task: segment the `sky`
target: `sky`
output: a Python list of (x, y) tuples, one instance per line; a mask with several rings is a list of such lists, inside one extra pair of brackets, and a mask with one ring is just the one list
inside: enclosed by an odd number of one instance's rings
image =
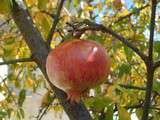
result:
[[(104, 6), (102, 11), (99, 12), (98, 9), (93, 12), (95, 13), (93, 14), (98, 15), (95, 20), (97, 22), (95, 23), (100, 23), (101, 21), (101, 17), (103, 17), (103, 15), (107, 12), (107, 8), (108, 7)], [(134, 7), (133, 0), (122, 0), (122, 3), (124, 3), (124, 6), (129, 9), (132, 9), (130, 8)], [(95, 5), (99, 2), (96, 0), (93, 2), (92, 1), (92, 5)]]

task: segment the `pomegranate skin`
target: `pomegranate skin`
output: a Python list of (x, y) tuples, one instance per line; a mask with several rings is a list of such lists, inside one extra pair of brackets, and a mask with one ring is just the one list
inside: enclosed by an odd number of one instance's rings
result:
[(66, 41), (54, 49), (50, 52), (47, 58), (46, 67), (47, 73), (50, 80), (55, 86), (61, 89), (67, 93), (68, 97), (71, 101), (75, 101), (77, 102), (79, 101), (81, 96), (85, 95), (88, 90), (100, 84), (104, 81), (105, 81), (107, 76), (108, 76), (110, 69), (110, 61), (108, 57), (104, 48), (99, 44), (93, 41), (88, 40), (74, 39)]

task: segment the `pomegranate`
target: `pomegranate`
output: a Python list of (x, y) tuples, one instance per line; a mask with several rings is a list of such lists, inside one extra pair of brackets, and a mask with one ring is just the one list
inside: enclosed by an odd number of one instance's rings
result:
[(57, 87), (61, 89), (67, 93), (68, 98), (72, 101), (78, 102), (82, 96), (86, 95), (89, 89), (94, 87), (100, 84), (104, 81), (105, 81), (107, 76), (108, 76), (110, 69), (110, 63), (109, 58), (106, 54), (106, 52), (104, 48), (99, 44), (93, 41), (89, 40), (74, 39), (72, 40), (68, 40), (61, 44), (50, 52), (47, 58), (46, 67), (48, 76), (51, 82)]

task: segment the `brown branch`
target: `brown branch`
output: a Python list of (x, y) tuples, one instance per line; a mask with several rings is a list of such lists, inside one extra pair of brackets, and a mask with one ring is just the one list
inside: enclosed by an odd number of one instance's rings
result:
[(152, 0), (151, 16), (150, 25), (150, 35), (149, 42), (148, 61), (146, 64), (147, 70), (147, 77), (146, 90), (145, 101), (144, 105), (143, 110), (142, 120), (148, 120), (149, 109), (151, 104), (151, 97), (153, 85), (154, 70), (153, 57), (153, 44), (154, 36), (155, 20), (156, 10), (157, 0)]
[(126, 109), (133, 109), (142, 108), (143, 107), (143, 103), (139, 103), (139, 104), (127, 106), (123, 107)]
[(0, 62), (0, 65), (3, 65), (8, 64), (6, 65), (11, 64), (15, 64), (21, 62), (33, 62), (33, 60), (30, 56), (30, 58), (23, 58), (11, 60), (2, 62)]
[(160, 67), (160, 60), (159, 60), (155, 62), (154, 65), (154, 70), (159, 67)]
[[(143, 90), (143, 91), (147, 89), (144, 87), (136, 86), (124, 84), (117, 84), (121, 87), (127, 89), (139, 90)], [(105, 84), (111, 85), (115, 85), (111, 82), (107, 82), (109, 81), (105, 82)]]
[[(131, 17), (134, 13), (135, 12), (130, 12), (132, 13), (129, 13), (126, 15), (118, 18), (114, 23), (117, 23), (127, 18)], [(137, 8), (137, 12), (139, 12), (144, 9), (150, 6), (148, 5), (150, 4), (146, 4), (146, 5), (139, 8)]]
[(61, 0), (59, 5), (57, 9), (57, 13), (54, 18), (54, 21), (49, 33), (47, 39), (47, 43), (49, 47), (52, 40), (52, 37), (56, 28), (58, 21), (59, 23), (59, 18), (63, 5), (63, 4), (65, 0)]
[[(142, 103), (139, 104), (127, 106), (123, 107), (126, 109), (136, 109), (140, 108), (140, 109), (144, 107), (144, 104)], [(152, 106), (150, 106), (149, 109), (159, 110), (160, 112), (160, 108)]]
[(65, 111), (70, 119), (71, 120), (91, 120), (91, 117), (88, 111), (84, 105), (83, 102), (77, 103), (72, 103), (71, 105), (70, 101), (67, 100), (67, 95), (61, 90), (57, 88), (50, 82), (46, 73), (46, 59), (49, 52), (49, 48), (45, 41), (43, 39), (40, 33), (36, 27), (34, 25), (29, 13), (27, 9), (24, 9), (21, 5), (21, 7), (14, 1), (16, 0), (12, 0), (13, 4), (12, 11), (12, 15), (15, 22), (17, 26), (21, 32), (25, 39), (25, 40), (31, 51), (33, 56), (33, 58), (42, 72), (46, 78), (47, 81), (51, 87), (54, 92), (56, 96), (56, 98), (58, 98)]
[(39, 111), (39, 113), (36, 118), (38, 119), (36, 120), (41, 120), (43, 117), (47, 112), (49, 108), (52, 104), (52, 103), (56, 97), (54, 96), (56, 95), (52, 96), (52, 100), (51, 100), (49, 104), (48, 102), (48, 105), (43, 108), (42, 107)]
[(8, 19), (2, 23), (1, 22), (0, 27), (4, 26), (5, 24), (10, 23), (8, 22), (12, 19), (10, 18)]
[(85, 20), (83, 21), (79, 24), (84, 24), (88, 25), (84, 27), (79, 29), (77, 28), (76, 27), (75, 31), (79, 31), (79, 32), (83, 33), (88, 30), (103, 31), (101, 32), (107, 33), (111, 35), (116, 38), (116, 39), (120, 41), (125, 45), (133, 50), (136, 54), (140, 56), (142, 60), (146, 63), (148, 58), (147, 57), (146, 55), (141, 52), (138, 48), (128, 41), (129, 40), (125, 38), (121, 35), (117, 33), (111, 29), (107, 27), (103, 26), (105, 25), (95, 23), (88, 20)]
[(146, 90), (146, 88), (144, 87), (135, 86), (122, 84), (119, 84), (119, 86), (127, 89), (140, 90)]

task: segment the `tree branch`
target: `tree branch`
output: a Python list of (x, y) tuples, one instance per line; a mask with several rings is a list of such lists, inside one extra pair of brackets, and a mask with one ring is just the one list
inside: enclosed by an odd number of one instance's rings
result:
[(23, 58), (11, 60), (2, 62), (0, 62), (0, 65), (3, 65), (8, 64), (6, 65), (11, 64), (15, 64), (19, 62), (33, 62), (33, 60), (30, 56), (30, 58)]
[(158, 68), (159, 66), (160, 68), (160, 60), (159, 60), (155, 62), (154, 65), (154, 69)]
[(39, 112), (36, 118), (38, 119), (36, 120), (42, 120), (43, 117), (47, 112), (49, 108), (52, 104), (52, 103), (56, 97), (54, 96), (56, 95), (52, 96), (52, 100), (48, 103), (49, 104), (44, 107), (40, 108)]
[[(121, 87), (127, 89), (140, 90), (146, 90), (146, 88), (144, 87), (137, 86), (129, 85), (125, 84), (127, 85), (123, 84), (117, 84)], [(111, 85), (115, 85), (111, 82), (107, 82), (109, 81), (105, 82), (105, 84)]]
[(10, 22), (9, 21), (12, 19), (10, 18), (8, 19), (2, 23), (0, 24), (0, 28), (1, 27), (6, 24)]
[(102, 32), (111, 34), (111, 35), (120, 41), (125, 45), (132, 49), (136, 54), (140, 56), (142, 60), (146, 63), (148, 58), (147, 57), (146, 55), (141, 52), (138, 48), (131, 43), (125, 38), (111, 29), (107, 27), (103, 26), (105, 25), (95, 23), (88, 20), (85, 20), (83, 21), (79, 24), (84, 24), (88, 25), (82, 28), (78, 28), (73, 30), (78, 31), (82, 33), (83, 33), (88, 30), (102, 31)]
[[(138, 104), (134, 105), (126, 106), (123, 108), (130, 109), (136, 109), (141, 108), (139, 109), (143, 108), (144, 104), (143, 106), (143, 103)], [(151, 105), (149, 109), (159, 110), (160, 112), (160, 108), (152, 106)]]
[(142, 120), (148, 120), (149, 108), (150, 108), (151, 100), (151, 96), (153, 85), (154, 70), (153, 57), (153, 46), (154, 34), (155, 20), (156, 10), (157, 0), (152, 0), (152, 5), (150, 25), (150, 33), (149, 46), (148, 57), (148, 61), (146, 65), (147, 67), (147, 81), (146, 85), (147, 83), (146, 87), (147, 85), (146, 90), (145, 101), (144, 105), (143, 110)]
[(56, 28), (58, 21), (59, 23), (59, 18), (61, 11), (61, 10), (63, 6), (63, 4), (65, 0), (61, 0), (59, 5), (57, 9), (57, 13), (54, 17), (54, 21), (50, 31), (47, 38), (47, 43), (49, 47), (51, 42), (52, 41), (52, 37)]
[[(131, 17), (134, 13), (135, 12), (130, 12), (130, 13), (124, 16), (118, 18), (114, 23), (117, 23), (127, 18)], [(137, 9), (137, 12), (139, 12), (147, 7), (149, 7), (149, 4), (145, 4), (147, 5), (141, 7)]]
[(91, 117), (88, 111), (82, 102), (78, 103), (75, 103), (71, 104), (67, 99), (66, 93), (61, 90), (57, 88), (50, 82), (46, 73), (46, 59), (49, 52), (49, 48), (45, 41), (43, 39), (40, 33), (33, 23), (33, 22), (27, 9), (24, 8), (16, 3), (15, 0), (12, 0), (13, 4), (12, 11), (12, 16), (14, 20), (25, 39), (25, 40), (31, 51), (33, 56), (33, 58), (42, 72), (46, 78), (47, 81), (51, 87), (54, 92), (56, 96), (59, 100), (65, 111), (68, 115), (70, 119), (71, 120), (91, 120)]

